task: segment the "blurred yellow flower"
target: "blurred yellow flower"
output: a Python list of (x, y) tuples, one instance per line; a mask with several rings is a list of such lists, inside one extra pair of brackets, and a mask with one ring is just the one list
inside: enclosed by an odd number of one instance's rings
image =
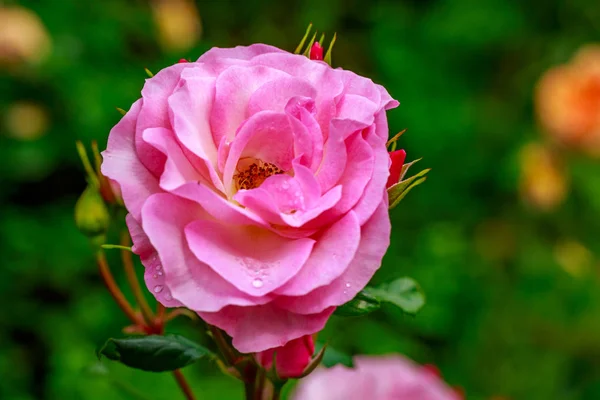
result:
[(19, 64), (23, 62), (38, 63), (44, 59), (49, 53), (51, 48), (51, 40), (46, 29), (38, 16), (31, 11), (25, 8), (17, 6), (6, 7), (4, 6), (0, 8), (0, 66)]
[(558, 242), (554, 248), (554, 256), (556, 261), (564, 271), (575, 277), (580, 277), (591, 270), (593, 263), (593, 255), (587, 248), (580, 243), (571, 239)]
[(550, 211), (562, 203), (566, 196), (568, 189), (568, 181), (563, 163), (551, 150), (542, 144), (534, 143), (530, 143), (521, 150), (520, 157), (520, 167), (521, 171), (520, 184), (520, 190), (522, 198), (529, 204), (534, 207), (543, 211)]
[(5, 114), (5, 125), (7, 134), (15, 139), (24, 140), (33, 140), (37, 139), (45, 134), (48, 128), (49, 122), (48, 114), (44, 108), (37, 104), (29, 102), (16, 102), (8, 107)]
[(549, 135), (559, 142), (570, 147), (596, 157), (600, 157), (600, 45), (589, 45), (580, 49), (570, 63), (553, 68), (546, 72), (539, 82), (536, 93), (536, 104), (538, 116), (540, 122)]
[(189, 0), (154, 0), (152, 3), (153, 18), (158, 29), (158, 36), (161, 47), (166, 51), (181, 52), (191, 49), (200, 39), (202, 28), (199, 12), (193, 1)]

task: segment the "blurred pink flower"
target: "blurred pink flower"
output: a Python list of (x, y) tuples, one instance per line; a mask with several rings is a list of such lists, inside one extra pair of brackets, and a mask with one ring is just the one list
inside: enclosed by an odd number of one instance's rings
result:
[(281, 378), (295, 378), (301, 375), (309, 364), (312, 358), (315, 348), (312, 336), (308, 335), (288, 342), (285, 346), (267, 350), (256, 354), (257, 361), (265, 370), (270, 370), (273, 366), (274, 354), (276, 358), (276, 369), (277, 375)]
[(371, 357), (362, 356), (354, 358), (355, 368), (350, 368), (340, 365), (328, 369), (320, 368), (301, 381), (291, 399), (296, 400), (412, 400), (458, 400), (462, 397), (454, 390), (446, 385), (438, 376), (426, 368), (415, 364), (410, 360), (400, 356)]
[(367, 284), (379, 266), (391, 239), (386, 185), (390, 160), (386, 147), (388, 132), (386, 110), (398, 105), (382, 87), (356, 74), (266, 45), (259, 44), (228, 49), (213, 48), (195, 62), (179, 63), (164, 69), (146, 81), (141, 97), (110, 133), (101, 172), (118, 182), (129, 214), (127, 221), (136, 251), (146, 268), (145, 282), (158, 301), (168, 307), (185, 306), (196, 312), (207, 322), (228, 332), (239, 352), (252, 353), (274, 348), (321, 330), (336, 307), (350, 300)]

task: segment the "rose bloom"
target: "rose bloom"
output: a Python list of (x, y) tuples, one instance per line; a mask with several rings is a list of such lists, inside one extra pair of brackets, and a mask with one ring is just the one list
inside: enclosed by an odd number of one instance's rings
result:
[(140, 256), (145, 269), (145, 282), (160, 303), (168, 307), (186, 306), (207, 322), (224, 330), (233, 338), (233, 345), (242, 353), (263, 351), (321, 330), (336, 307), (352, 299), (374, 275), (389, 244), (390, 230), (386, 184), (390, 162), (386, 146), (388, 127), (385, 111), (398, 105), (382, 87), (356, 74), (266, 45), (259, 44), (228, 49), (212, 48), (195, 62), (170, 65), (145, 82), (141, 96), (110, 133), (102, 167), (103, 174), (119, 183), (128, 214), (127, 223), (134, 243), (133, 250)]
[(538, 85), (536, 95), (536, 104), (540, 122), (544, 127), (557, 141), (587, 153), (593, 156), (600, 157), (600, 45), (591, 45), (582, 48), (569, 64), (559, 66), (549, 70), (542, 78)]
[(354, 358), (354, 368), (349, 368), (342, 365), (337, 365), (329, 369), (319, 368), (301, 381), (291, 399), (296, 400), (361, 400), (365, 399), (380, 400), (459, 400), (462, 396), (448, 386), (434, 373), (427, 368), (415, 364), (410, 360), (400, 356), (373, 357), (362, 356)]

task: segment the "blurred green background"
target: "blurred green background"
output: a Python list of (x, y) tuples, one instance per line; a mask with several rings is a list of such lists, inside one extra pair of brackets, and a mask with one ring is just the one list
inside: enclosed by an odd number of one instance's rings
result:
[[(564, 154), (565, 169), (558, 182), (567, 188), (566, 198), (543, 211), (519, 191), (523, 145), (543, 139), (534, 114), (533, 93), (536, 82), (549, 67), (567, 61), (579, 46), (600, 38), (600, 4), (595, 0), (548, 1), (452, 0), (362, 1), (353, 0), (257, 1), (37, 0), (5, 3), (0, 10), (0, 296), (0, 399), (169, 399), (181, 397), (171, 376), (133, 371), (107, 361), (98, 367), (94, 351), (106, 338), (119, 335), (127, 321), (110, 298), (98, 276), (91, 248), (73, 224), (73, 206), (86, 185), (74, 143), (78, 139), (87, 144), (96, 139), (104, 149), (109, 129), (121, 118), (115, 107), (127, 109), (140, 95), (146, 67), (155, 72), (181, 58), (195, 59), (211, 46), (225, 47), (262, 42), (293, 51), (309, 22), (329, 35), (338, 32), (333, 64), (367, 76), (384, 85), (402, 105), (389, 113), (391, 134), (408, 127), (400, 143), (411, 159), (424, 157), (419, 166), (433, 168), (426, 183), (413, 191), (393, 213), (393, 242), (376, 282), (407, 275), (419, 280), (427, 296), (427, 305), (414, 319), (388, 308), (362, 319), (333, 318), (320, 337), (349, 354), (404, 353), (421, 363), (437, 364), (449, 383), (464, 388), (467, 399), (600, 399), (600, 288), (598, 276), (600, 244), (600, 162), (575, 154)], [(199, 399), (240, 399), (242, 385), (222, 375), (206, 360), (184, 369)], [(204, 341), (200, 326), (178, 319), (169, 329)], [(116, 253), (109, 255), (119, 282), (124, 282)]]

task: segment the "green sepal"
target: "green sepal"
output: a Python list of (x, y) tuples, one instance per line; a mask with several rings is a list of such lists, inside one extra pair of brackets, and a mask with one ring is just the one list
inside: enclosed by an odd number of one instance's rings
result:
[(312, 28), (312, 23), (309, 24), (304, 36), (301, 41), (297, 47), (294, 52), (294, 54), (299, 54), (301, 53), (307, 38)]
[(337, 33), (334, 33), (334, 35), (331, 41), (328, 49), (324, 57), (324, 61), (331, 66), (332, 64), (332, 50), (337, 38)]
[(426, 169), (407, 179), (403, 180), (404, 177), (411, 166), (420, 160), (418, 159), (414, 161), (403, 165), (400, 176), (400, 181), (387, 189), (389, 202), (389, 209), (394, 209), (408, 193), (411, 190), (422, 183), (426, 180), (426, 174), (432, 169)]

